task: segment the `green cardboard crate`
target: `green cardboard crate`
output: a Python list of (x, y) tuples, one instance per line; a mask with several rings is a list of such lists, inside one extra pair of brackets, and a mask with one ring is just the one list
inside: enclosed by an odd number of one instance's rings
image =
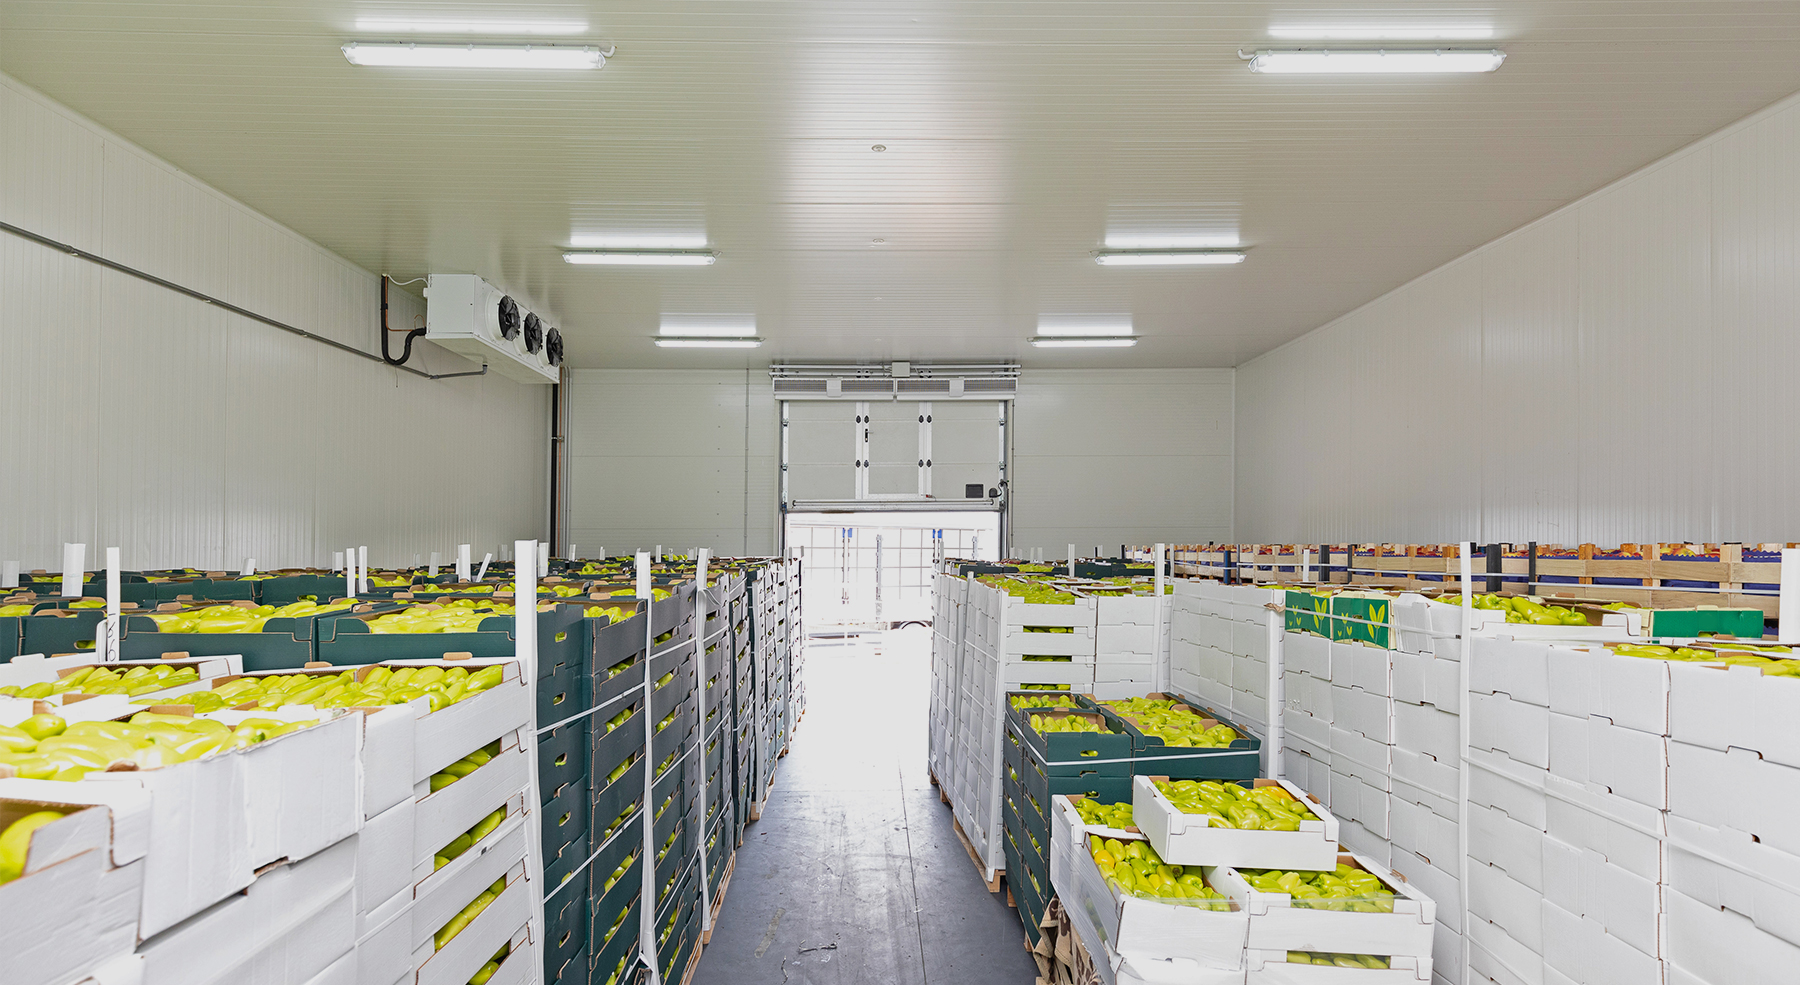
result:
[(1227, 747), (1192, 747), (1170, 746), (1160, 736), (1148, 734), (1104, 702), (1097, 702), (1099, 711), (1113, 728), (1130, 736), (1132, 745), (1131, 775), (1166, 775), (1176, 779), (1209, 779), (1234, 782), (1248, 781), (1260, 776), (1260, 740), (1238, 724), (1178, 694), (1153, 692), (1144, 696), (1159, 699), (1173, 699), (1203, 719), (1232, 728), (1240, 735)]
[(1643, 614), (1645, 636), (1656, 638), (1691, 638), (1706, 634), (1727, 635), (1750, 640), (1760, 640), (1764, 633), (1764, 613), (1761, 609), (1701, 606), (1696, 608), (1646, 610)]
[(1045, 718), (1081, 717), (1111, 728), (1102, 715), (1094, 710), (1058, 710), (1024, 711), (1017, 720), (1019, 736), (1028, 757), (1035, 756), (1047, 775), (1068, 776), (1096, 773), (1100, 775), (1130, 777), (1132, 737), (1120, 732), (1040, 732), (1031, 726), (1031, 717), (1035, 715)]

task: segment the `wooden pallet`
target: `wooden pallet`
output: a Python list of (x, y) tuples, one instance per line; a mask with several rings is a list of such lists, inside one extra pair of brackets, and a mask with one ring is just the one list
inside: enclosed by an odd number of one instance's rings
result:
[(716, 892), (716, 899), (712, 906), (709, 922), (710, 928), (703, 931), (701, 939), (702, 948), (709, 943), (713, 932), (717, 925), (719, 914), (723, 904), (725, 895), (735, 868), (735, 851), (725, 865), (724, 872)]
[(976, 868), (978, 878), (982, 880), (991, 894), (1000, 892), (1003, 882), (1004, 871), (995, 871), (992, 876), (987, 875), (988, 869), (976, 851), (957, 820), (953, 817), (953, 829)]

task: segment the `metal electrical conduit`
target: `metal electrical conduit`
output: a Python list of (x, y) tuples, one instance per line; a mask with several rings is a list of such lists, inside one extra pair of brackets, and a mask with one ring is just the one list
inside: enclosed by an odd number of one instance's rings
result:
[(444, 374), (431, 374), (414, 368), (389, 363), (380, 356), (277, 320), (151, 274), (5, 222), (0, 220), (0, 230), (38, 244), (159, 286), (171, 291), (223, 309), (233, 313), (377, 363), (381, 363), (429, 380), (486, 375), (488, 369), (484, 363), (482, 370)]

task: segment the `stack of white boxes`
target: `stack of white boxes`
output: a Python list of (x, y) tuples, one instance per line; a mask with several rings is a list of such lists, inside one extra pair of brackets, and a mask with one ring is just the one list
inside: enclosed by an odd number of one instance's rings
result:
[(1093, 692), (1102, 699), (1137, 696), (1156, 690), (1161, 653), (1157, 613), (1157, 600), (1152, 596), (1099, 596), (1094, 598), (1096, 625), (1094, 636), (1095, 657), (1093, 671)]
[(1754, 985), (1793, 981), (1800, 968), (1800, 827), (1793, 823), (1800, 801), (1800, 680), (1763, 675), (1750, 666), (1720, 669), (1672, 664), (1669, 670), (1668, 870), (1664, 892), (1669, 985)]
[(1395, 744), (1391, 751), (1390, 837), (1393, 867), (1439, 903), (1434, 949), (1436, 976), (1452, 985), (1461, 985), (1461, 909), (1458, 819), (1460, 760), (1460, 642), (1455, 636), (1461, 609), (1429, 603), (1419, 596), (1403, 596), (1394, 603), (1392, 669)]
[[(514, 948), (496, 981), (524, 981), (536, 975), (540, 960), (525, 928), (533, 908), (531, 881), (542, 877), (525, 863), (531, 825), (539, 823), (525, 743), (535, 707), (531, 688), (511, 674), (498, 688), (419, 719), (381, 722), (387, 711), (370, 717), (363, 745), (364, 824), (358, 874), (357, 954), (360, 985), (463, 985), (504, 945)], [(507, 890), (441, 950), (435, 950), (434, 934), (489, 885), (504, 878)], [(504, 805), (507, 817), (476, 846), (442, 867), (434, 868), (434, 857), (452, 841)], [(450, 764), (498, 739), (501, 753), (464, 778), (433, 793), (429, 778)]]
[(1390, 650), (1361, 642), (1331, 641), (1330, 648), (1331, 698), (1330, 754), (1331, 794), (1328, 803), (1339, 821), (1344, 845), (1389, 863), (1391, 771), (1394, 739)]
[[(67, 815), (37, 831), (24, 875), (0, 887), (0, 951), (7, 953), (6, 985), (132, 984), (137, 985), (464, 985), (504, 943), (527, 943), (526, 923), (533, 908), (524, 870), (528, 771), (519, 744), (534, 708), (532, 692), (511, 660), (501, 685), (424, 717), (412, 706), (328, 713), (309, 708), (209, 714), (227, 724), (257, 716), (318, 723), (236, 751), (155, 769), (95, 774), (76, 783), (0, 778), (0, 827), (36, 810), (54, 809)], [(505, 801), (514, 809), (500, 831), (450, 865), (434, 871), (432, 854)], [(442, 951), (434, 951), (432, 935), (502, 873), (513, 887)], [(512, 736), (506, 751), (456, 784), (431, 794), (429, 775), (503, 734)], [(528, 947), (509, 958), (492, 982), (513, 985), (538, 976), (537, 955)], [(101, 713), (108, 701), (100, 697), (69, 708)], [(471, 802), (462, 815), (441, 809), (453, 801)], [(496, 783), (513, 788), (511, 797), (493, 791)], [(472, 802), (495, 793), (479, 813)]]
[(1502, 637), (1473, 639), (1471, 665), (1469, 884), (1471, 972), (1497, 982), (1628, 983), (1659, 980), (1664, 955), (1660, 927), (1668, 768), (1668, 663), (1613, 655), (1603, 649), (1520, 641)]
[(1267, 603), (1281, 601), (1281, 592), (1264, 587), (1225, 584), (1212, 580), (1177, 580), (1171, 602), (1169, 642), (1170, 686), (1247, 727), (1260, 731), (1267, 721)]

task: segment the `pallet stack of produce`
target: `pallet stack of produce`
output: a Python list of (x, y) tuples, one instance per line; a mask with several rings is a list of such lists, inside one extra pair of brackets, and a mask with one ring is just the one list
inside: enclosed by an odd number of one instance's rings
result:
[[(125, 615), (131, 645), (148, 659), (108, 664), (89, 654), (19, 656), (0, 666), (0, 820), (21, 853), (15, 872), (0, 861), (0, 937), (24, 958), (12, 983), (149, 982), (341, 985), (638, 982), (653, 959), (665, 980), (683, 980), (703, 943), (704, 913), (721, 902), (745, 818), (737, 803), (753, 750), (738, 744), (743, 697), (774, 693), (757, 658), (747, 586), (755, 574), (787, 566), (758, 559), (722, 563), (698, 591), (692, 563), (658, 565), (652, 602), (634, 599), (628, 559), (596, 561), (537, 586), (535, 681), (521, 673), (511, 583), (430, 584), (425, 576), (394, 574), (380, 599), (333, 602), (345, 579), (293, 585), (324, 594), (279, 613), (248, 598)], [(11, 596), (18, 641), (83, 644), (95, 636), (100, 610), (76, 596), (45, 599)], [(34, 929), (51, 926), (69, 947), (46, 948)], [(787, 598), (787, 625), (799, 628), (798, 592)], [(771, 735), (785, 705), (769, 711)]]

